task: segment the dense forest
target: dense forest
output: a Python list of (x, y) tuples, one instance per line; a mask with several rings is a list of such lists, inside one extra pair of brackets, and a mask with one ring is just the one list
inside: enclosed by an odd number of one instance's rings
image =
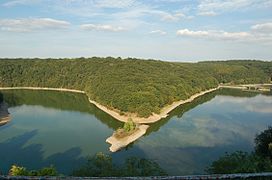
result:
[(272, 62), (246, 60), (240, 61), (219, 61), (192, 63), (168, 62), (153, 60), (143, 60), (130, 58), (126, 59), (108, 57), (104, 58), (92, 57), (94, 58), (62, 59), (0, 59), (0, 87), (13, 87), (20, 86), (43, 87), (68, 88), (84, 90), (90, 98), (110, 108), (118, 109), (121, 113), (127, 112), (137, 113), (140, 117), (146, 117), (152, 114), (153, 112), (158, 113), (162, 107), (175, 101), (185, 99), (198, 92), (216, 87), (221, 83), (243, 84), (244, 83), (263, 83), (271, 81), (272, 69)]

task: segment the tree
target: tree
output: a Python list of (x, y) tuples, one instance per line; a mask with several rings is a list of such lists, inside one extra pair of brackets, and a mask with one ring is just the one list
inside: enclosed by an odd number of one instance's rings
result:
[(136, 125), (130, 117), (127, 122), (124, 123), (123, 129), (127, 132), (133, 131), (136, 127)]
[(246, 173), (267, 172), (271, 172), (272, 170), (272, 162), (267, 158), (262, 157), (257, 155), (254, 153), (249, 154), (249, 153), (244, 152), (240, 151), (236, 151), (236, 152), (230, 154), (226, 153), (225, 155), (221, 157), (217, 160), (212, 163), (211, 166), (206, 169), (207, 172), (213, 174), (221, 174), (240, 173)]

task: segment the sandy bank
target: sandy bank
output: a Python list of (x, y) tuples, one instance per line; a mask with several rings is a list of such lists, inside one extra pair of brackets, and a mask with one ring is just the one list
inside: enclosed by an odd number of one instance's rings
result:
[(127, 146), (129, 144), (135, 141), (146, 133), (146, 129), (147, 130), (149, 126), (147, 125), (139, 125), (138, 129), (132, 134), (126, 137), (119, 139), (117, 139), (113, 134), (111, 137), (107, 138), (106, 142), (110, 144), (111, 144), (110, 150), (111, 152), (115, 152), (122, 148)]
[(196, 94), (185, 100), (181, 100), (173, 103), (161, 109), (161, 113), (160, 114), (156, 114), (154, 113), (150, 116), (146, 118), (143, 118), (139, 117), (135, 114), (124, 115), (120, 115), (117, 111), (112, 110), (96, 102), (89, 99), (90, 103), (94, 104), (95, 105), (100, 109), (107, 113), (116, 119), (120, 121), (125, 122), (129, 119), (127, 118), (132, 118), (134, 122), (141, 124), (147, 124), (156, 122), (163, 118), (167, 117), (169, 112), (170, 112), (176, 108), (177, 107), (181, 105), (192, 101), (196, 98), (208, 93), (212, 92), (220, 88), (218, 87), (216, 88), (210, 89)]

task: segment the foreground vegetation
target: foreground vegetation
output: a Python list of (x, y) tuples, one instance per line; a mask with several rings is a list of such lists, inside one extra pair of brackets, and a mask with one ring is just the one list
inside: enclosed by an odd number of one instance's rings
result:
[(54, 166), (46, 167), (43, 168), (39, 170), (28, 170), (24, 167), (16, 166), (18, 165), (13, 165), (10, 170), (9, 173), (9, 175), (14, 176), (57, 176), (58, 174), (58, 173)]
[(256, 136), (255, 141), (255, 151), (251, 153), (250, 153), (239, 151), (229, 154), (230, 153), (226, 153), (226, 155), (221, 157), (217, 160), (213, 162), (209, 168), (207, 170), (208, 173), (213, 174), (219, 174), (242, 173), (246, 173), (267, 172), (271, 172), (272, 170), (272, 127), (267, 128), (269, 129), (263, 131), (263, 132)]
[(119, 165), (114, 164), (112, 160), (111, 156), (103, 154), (104, 153), (98, 153), (94, 156), (89, 158), (87, 163), (83, 166), (73, 172), (73, 176), (85, 176), (94, 177), (92, 176), (101, 177), (106, 177), (110, 176), (114, 177), (137, 176), (160, 176), (167, 175), (167, 173), (155, 162), (151, 160), (134, 157), (127, 158), (123, 164)]
[[(167, 174), (156, 162), (146, 159), (134, 157), (127, 158), (123, 164), (119, 165), (114, 164), (111, 156), (102, 153), (98, 153), (92, 157), (89, 157), (86, 164), (76, 170), (72, 174), (72, 176), (85, 177), (114, 177), (137, 176), (162, 176)], [(14, 176), (62, 176), (57, 171), (54, 166), (46, 167), (39, 170), (29, 170), (24, 167), (16, 166), (18, 165), (13, 165), (9, 171), (9, 175)]]
[(121, 115), (126, 112), (136, 113), (142, 117), (146, 117), (152, 114), (153, 112), (158, 113), (162, 107), (175, 101), (179, 100), (183, 100), (198, 92), (212, 88), (217, 87), (219, 83), (260, 83), (269, 82), (272, 72), (272, 62), (252, 61), (235, 61), (213, 62), (187, 63), (179, 63), (150, 60), (111, 58), (100, 58), (95, 57), (86, 59), (85, 58), (73, 59), (49, 59), (45, 60), (35, 59), (0, 59), (0, 87), (21, 86), (64, 88), (84, 90), (90, 98), (107, 107), (120, 110)]

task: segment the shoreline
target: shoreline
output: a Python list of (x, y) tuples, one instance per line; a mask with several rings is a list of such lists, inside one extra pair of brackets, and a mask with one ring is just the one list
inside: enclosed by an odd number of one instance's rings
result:
[[(152, 115), (146, 118), (141, 118), (132, 113), (127, 115), (120, 115), (117, 110), (115, 111), (110, 109), (105, 106), (102, 105), (95, 101), (91, 100), (88, 96), (85, 91), (63, 88), (58, 88), (36, 87), (0, 87), (0, 90), (18, 90), (22, 89), (31, 90), (49, 90), (56, 91), (71, 92), (84, 94), (88, 97), (88, 101), (104, 112), (108, 114), (117, 120), (123, 122), (127, 122), (128, 118), (132, 118), (134, 122), (139, 124), (139, 129), (134, 133), (128, 136), (121, 139), (114, 138), (114, 134), (106, 139), (106, 142), (110, 144), (109, 150), (112, 152), (115, 152), (119, 150), (143, 136), (146, 132), (149, 126), (150, 125), (145, 125), (147, 124), (154, 123), (168, 116), (170, 112), (179, 106), (183, 104), (191, 102), (195, 99), (206, 94), (217, 90), (221, 88), (229, 88), (245, 90), (247, 89), (247, 86), (253, 86), (255, 85), (251, 84), (249, 85), (219, 85), (215, 88), (210, 89), (208, 90), (202, 91), (191, 96), (187, 99), (174, 102), (173, 103), (162, 108), (160, 113), (158, 114), (153, 113)], [(267, 85), (272, 86), (272, 84), (264, 84)], [(260, 84), (256, 85), (255, 86), (259, 86)]]
[(88, 97), (88, 101), (104, 112), (108, 114), (117, 120), (123, 122), (127, 122), (128, 118), (132, 118), (135, 123), (143, 124), (147, 124), (154, 123), (158, 121), (163, 118), (166, 118), (170, 112), (179, 106), (183, 104), (191, 102), (195, 99), (201, 96), (219, 89), (222, 88), (227, 88), (240, 89), (242, 90), (247, 88), (247, 86), (256, 86), (265, 85), (272, 86), (272, 84), (246, 84), (242, 85), (218, 85), (218, 87), (214, 88), (204, 91), (202, 91), (191, 96), (187, 99), (174, 102), (173, 103), (162, 108), (160, 113), (158, 114), (153, 113), (153, 114), (146, 118), (139, 117), (134, 113), (128, 113), (128, 115), (120, 115), (118, 111), (119, 110), (113, 110), (95, 101), (91, 100), (88, 96), (85, 91), (75, 89), (61, 88), (38, 87), (0, 87), (0, 90), (45, 90), (56, 91), (71, 92), (84, 94)]
[(74, 89), (61, 88), (57, 88), (41, 87), (0, 87), (0, 90), (42, 90), (57, 91), (69, 92), (73, 92), (77, 93), (86, 94), (85, 91), (78, 90)]
[(221, 87), (219, 86), (215, 88), (214, 88), (204, 91), (198, 93), (193, 95), (189, 98), (185, 100), (183, 100), (177, 101), (173, 103), (162, 108), (160, 114), (156, 114), (154, 113), (150, 116), (146, 118), (139, 117), (134, 114), (125, 115), (121, 115), (117, 112), (106, 107), (96, 102), (89, 99), (90, 103), (94, 104), (95, 105), (100, 109), (113, 117), (118, 120), (122, 122), (127, 122), (128, 118), (132, 118), (135, 123), (143, 124), (147, 124), (154, 123), (158, 121), (163, 118), (166, 118), (170, 112), (179, 106), (186, 103), (191, 102), (196, 98), (208, 93), (212, 92), (219, 89)]
[(71, 92), (85, 94), (88, 98), (89, 102), (104, 112), (108, 114), (117, 120), (123, 122), (127, 122), (128, 118), (132, 118), (135, 123), (143, 124), (147, 124), (154, 123), (158, 121), (163, 118), (166, 118), (170, 112), (176, 108), (181, 105), (192, 101), (196, 98), (219, 89), (220, 87), (219, 85), (218, 87), (203, 91), (193, 95), (187, 99), (178, 101), (175, 102), (162, 108), (160, 114), (156, 114), (154, 113), (150, 116), (146, 118), (139, 117), (135, 114), (131, 113), (128, 114), (130, 115), (120, 115), (118, 111), (112, 110), (105, 106), (97, 102), (90, 99), (87, 95), (85, 91), (73, 89), (63, 88), (59, 88), (39, 87), (0, 87), (0, 90), (45, 90), (54, 91)]

